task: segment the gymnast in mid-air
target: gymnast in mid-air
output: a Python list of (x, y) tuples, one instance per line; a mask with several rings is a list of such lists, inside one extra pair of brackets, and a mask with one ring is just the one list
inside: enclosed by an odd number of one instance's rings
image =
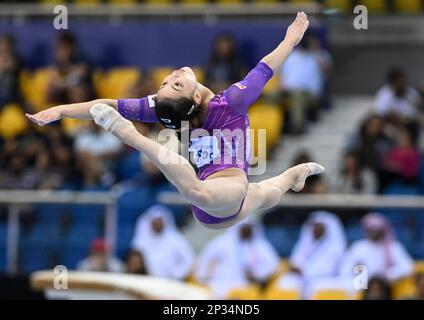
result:
[[(309, 25), (307, 15), (303, 12), (298, 12), (295, 21), (288, 27), (284, 40), (252, 69), (243, 80), (232, 85), (223, 92), (216, 94), (198, 82), (192, 69), (188, 67), (175, 70), (164, 79), (156, 94), (138, 99), (99, 99), (88, 102), (56, 106), (32, 115), (26, 114), (27, 118), (38, 125), (42, 126), (65, 117), (94, 120), (97, 124), (121, 139), (125, 143), (141, 152), (151, 160), (177, 189), (184, 199), (192, 204), (192, 212), (197, 221), (208, 228), (220, 229), (230, 227), (243, 219), (256, 210), (272, 208), (277, 205), (288, 190), (299, 191), (303, 189), (307, 176), (323, 173), (324, 169), (321, 165), (311, 162), (292, 167), (275, 177), (256, 183), (248, 183), (248, 173), (250, 148), (248, 108), (258, 99), (266, 83), (281, 66), (294, 48), (301, 40)], [(126, 119), (153, 123), (159, 122), (166, 128), (175, 130), (179, 133), (198, 131), (203, 132), (194, 137), (190, 134), (189, 147), (194, 164), (198, 169), (197, 174), (191, 163), (187, 159), (139, 133), (131, 122)], [(223, 132), (242, 132), (243, 143), (238, 143), (233, 136), (228, 140)]]

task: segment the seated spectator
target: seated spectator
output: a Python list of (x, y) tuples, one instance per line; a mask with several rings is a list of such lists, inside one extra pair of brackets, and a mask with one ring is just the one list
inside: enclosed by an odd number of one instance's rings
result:
[(20, 95), (19, 82), (20, 78), (21, 66), (20, 60), (15, 50), (14, 38), (10, 34), (5, 34), (0, 36), (0, 108), (9, 103), (16, 102), (20, 102)]
[(205, 70), (205, 79), (206, 85), (214, 92), (220, 92), (228, 88), (230, 85), (239, 81), (243, 78), (243, 67), (237, 52), (235, 40), (233, 35), (229, 33), (224, 33), (217, 36), (213, 44), (213, 50), (210, 58)]
[[(396, 129), (396, 136), (395, 145), (389, 150), (384, 158), (383, 166), (385, 177), (385, 179), (399, 181), (408, 184), (414, 184), (418, 182), (420, 167), (420, 153), (413, 136), (411, 129), (404, 124)], [(387, 185), (388, 181), (384, 184)]]
[(403, 70), (396, 67), (390, 70), (387, 75), (387, 84), (380, 89), (377, 93), (374, 104), (376, 113), (380, 116), (384, 117), (393, 121), (396, 123), (400, 120), (403, 119), (415, 120), (418, 115), (418, 108), (420, 104), (420, 97), (418, 91), (407, 85), (407, 79)]
[(161, 205), (155, 205), (150, 208), (139, 217), (135, 228), (135, 232), (131, 244), (132, 249), (141, 252), (145, 260), (147, 270), (149, 274), (157, 277), (178, 279), (183, 280), (188, 277), (193, 265), (194, 254), (189, 244), (176, 227), (174, 217), (171, 211), (167, 208)]
[(374, 277), (369, 280), (368, 287), (364, 292), (363, 300), (392, 300), (393, 298), (392, 291), (392, 287), (391, 283), (384, 278), (380, 277), (376, 276), (378, 277)]
[(315, 118), (318, 112), (318, 104), (322, 94), (324, 80), (319, 60), (313, 48), (311, 48), (311, 42), (307, 40), (309, 36), (307, 35), (305, 38), (291, 54), (281, 68), (281, 89), (288, 94), (289, 102), (290, 126), (290, 133), (299, 134), (305, 132), (309, 115)]
[(378, 189), (377, 184), (377, 180), (375, 175), (372, 171), (367, 168), (362, 168), (359, 162), (359, 160), (355, 152), (347, 152), (344, 156), (343, 162), (343, 166), (336, 177), (333, 186), (333, 193), (354, 194), (375, 194)]
[(401, 243), (396, 240), (389, 222), (383, 215), (376, 213), (372, 213), (365, 216), (362, 220), (362, 225), (367, 236), (367, 238), (354, 242), (348, 250), (341, 265), (341, 275), (348, 277), (354, 277), (355, 266), (360, 265), (364, 265), (370, 278), (377, 276), (386, 278), (392, 283), (404, 277), (411, 275), (414, 269), (414, 265), (412, 259)]
[(78, 152), (82, 152), (89, 153), (94, 156), (100, 159), (105, 160), (111, 160), (115, 158), (122, 148), (122, 142), (116, 137), (112, 134), (104, 130), (100, 127), (95, 124), (94, 121), (90, 121), (87, 128), (79, 133), (77, 135), (75, 139), (75, 150)]
[(79, 262), (77, 266), (77, 270), (82, 271), (108, 272), (124, 272), (125, 270), (124, 264), (118, 259), (114, 257), (108, 257), (108, 247), (106, 243), (103, 239), (96, 239), (91, 242), (90, 248), (90, 252), (88, 257)]
[(223, 234), (209, 242), (200, 254), (196, 271), (196, 279), (201, 283), (210, 287), (213, 293), (216, 298), (225, 298), (233, 289), (245, 287), (254, 284), (265, 285), (270, 277), (277, 272), (279, 264), (279, 258), (277, 253), (270, 243), (266, 240), (260, 228), (260, 226), (249, 221), (245, 221), (229, 229)]
[(126, 266), (126, 272), (132, 274), (144, 275), (148, 274), (143, 255), (142, 255), (140, 251), (135, 250), (131, 249), (128, 253), (125, 260)]
[(354, 150), (358, 157), (359, 161), (361, 167), (370, 169), (378, 173), (381, 169), (384, 156), (390, 148), (393, 142), (388, 134), (384, 131), (385, 127), (385, 121), (382, 117), (375, 115), (371, 115), (364, 120), (360, 127), (358, 134), (350, 142), (348, 146), (348, 150)]
[(323, 281), (323, 279), (333, 277), (338, 273), (339, 264), (345, 252), (347, 243), (346, 238), (342, 224), (337, 216), (329, 212), (321, 211), (311, 212), (309, 219), (302, 226), (300, 237), (293, 249), (289, 261), (289, 273), (283, 275), (278, 281), (278, 286), (282, 288), (289, 288), (298, 290), (304, 294), (304, 297), (309, 297), (310, 293), (310, 287), (315, 285), (319, 281)]
[(92, 95), (92, 84), (91, 71), (87, 62), (79, 55), (78, 50), (77, 42), (73, 34), (68, 32), (64, 32), (59, 35), (56, 43), (54, 55), (54, 62), (51, 68), (51, 79), (48, 94), (48, 102), (56, 105), (61, 104), (87, 101)]

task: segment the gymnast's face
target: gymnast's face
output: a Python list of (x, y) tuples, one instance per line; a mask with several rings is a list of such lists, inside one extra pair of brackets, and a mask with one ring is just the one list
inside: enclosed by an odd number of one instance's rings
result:
[(184, 67), (179, 69), (175, 70), (164, 79), (157, 93), (157, 99), (170, 99), (172, 100), (182, 98), (194, 98), (196, 101), (196, 93), (198, 85), (197, 79), (194, 72), (190, 67)]

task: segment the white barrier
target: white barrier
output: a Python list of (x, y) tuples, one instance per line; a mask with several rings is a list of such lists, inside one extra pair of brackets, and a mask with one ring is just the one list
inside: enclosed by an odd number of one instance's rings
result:
[(53, 271), (48, 270), (35, 272), (31, 275), (30, 282), (33, 289), (45, 292), (47, 298), (52, 299), (102, 300), (119, 299), (166, 300), (204, 300), (212, 298), (210, 291), (202, 287), (175, 280), (159, 278), (148, 276), (115, 273), (95, 272), (69, 272), (58, 274)]

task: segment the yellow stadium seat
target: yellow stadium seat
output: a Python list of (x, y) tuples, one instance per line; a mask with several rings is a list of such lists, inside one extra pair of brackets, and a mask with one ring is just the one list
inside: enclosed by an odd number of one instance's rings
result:
[(280, 89), (280, 81), (281, 79), (279, 75), (277, 74), (275, 74), (267, 83), (265, 87), (264, 88), (263, 93), (267, 94), (272, 93), (278, 92)]
[(347, 13), (351, 13), (352, 11), (352, 4), (351, 0), (325, 0), (325, 7), (328, 9), (338, 9), (343, 12)]
[(413, 296), (415, 292), (415, 280), (413, 276), (409, 276), (411, 277), (406, 277), (397, 281), (396, 282), (393, 286), (393, 295), (394, 299), (401, 299)]
[(405, 13), (414, 13), (412, 14), (422, 13), (423, 9), (423, 2), (420, 0), (395, 0), (394, 3), (395, 10), (398, 12)]
[(61, 121), (61, 124), (64, 131), (69, 135), (74, 135), (81, 131), (81, 130), (89, 125), (89, 121), (88, 120), (84, 120), (67, 118), (63, 118)]
[(129, 6), (136, 5), (140, 2), (137, 0), (108, 0), (111, 5), (118, 6)]
[(257, 140), (258, 129), (266, 129), (266, 140), (267, 152), (269, 152), (271, 147), (275, 146), (280, 140), (282, 126), (283, 124), (283, 113), (280, 107), (275, 105), (256, 104), (249, 108), (249, 113), (251, 128), (255, 130), (255, 137), (251, 137), (255, 154), (258, 149), (256, 147), (258, 138)]
[(367, 7), (369, 13), (382, 13), (386, 12), (387, 8), (386, 7), (386, 1), (384, 0), (361, 0), (360, 3), (361, 4)]
[(144, 0), (144, 3), (148, 4), (159, 5), (167, 5), (172, 3), (174, 1), (172, 0)]
[(92, 5), (96, 5), (101, 3), (101, 0), (74, 0), (74, 3), (78, 5), (84, 5), (82, 6), (88, 5), (88, 6)]
[(287, 259), (282, 259), (280, 262), (277, 272), (273, 275), (271, 277), (269, 280), (269, 284), (268, 287), (271, 287), (275, 285), (276, 281), (278, 281), (279, 278), (289, 270), (289, 263)]
[(28, 126), (28, 122), (21, 107), (16, 104), (9, 104), (4, 106), (0, 114), (0, 135), (5, 138), (11, 138), (25, 131)]
[(21, 71), (19, 79), (20, 91), (21, 91), (24, 98), (26, 99), (29, 97), (31, 89), (31, 74), (28, 70), (24, 70), (22, 71)]
[(210, 1), (206, 0), (181, 0), (181, 3), (184, 4), (206, 4)]
[(275, 287), (270, 287), (270, 288), (266, 290), (262, 297), (263, 299), (268, 300), (300, 300), (301, 298), (301, 294), (299, 291), (295, 290), (290, 290), (282, 289)]
[(249, 286), (241, 288), (235, 288), (231, 290), (227, 296), (227, 299), (236, 300), (258, 300), (260, 297), (260, 290), (258, 286), (254, 285), (250, 286)]
[(415, 265), (415, 272), (418, 273), (424, 273), (424, 260), (420, 260), (422, 261), (417, 261)]
[(41, 0), (41, 3), (44, 4), (63, 4), (64, 2), (65, 1), (57, 0)]
[(36, 111), (42, 110), (50, 106), (47, 102), (48, 90), (50, 84), (51, 74), (51, 70), (48, 68), (42, 68), (35, 71), (27, 80), (26, 87), (27, 85), (26, 91), (26, 95), (25, 97), (29, 103), (33, 106)]
[(204, 81), (205, 75), (204, 70), (200, 67), (193, 67), (193, 71), (195, 72), (196, 77), (198, 81), (198, 82), (203, 83)]
[(349, 298), (349, 294), (344, 290), (330, 289), (326, 289), (328, 290), (319, 290), (313, 294), (312, 300), (348, 300)]
[(243, 3), (243, 0), (216, 0), (216, 3), (228, 5), (235, 4), (239, 4)]
[(168, 67), (160, 67), (152, 70), (152, 73), (151, 73), (154, 80), (157, 88), (159, 88), (163, 81), (165, 77), (172, 73), (173, 69)]
[(140, 76), (140, 72), (135, 68), (114, 68), (105, 73), (98, 70), (94, 71), (93, 78), (94, 86), (97, 93), (100, 98), (109, 98), (113, 99), (124, 98), (127, 93), (128, 89), (138, 80)]

